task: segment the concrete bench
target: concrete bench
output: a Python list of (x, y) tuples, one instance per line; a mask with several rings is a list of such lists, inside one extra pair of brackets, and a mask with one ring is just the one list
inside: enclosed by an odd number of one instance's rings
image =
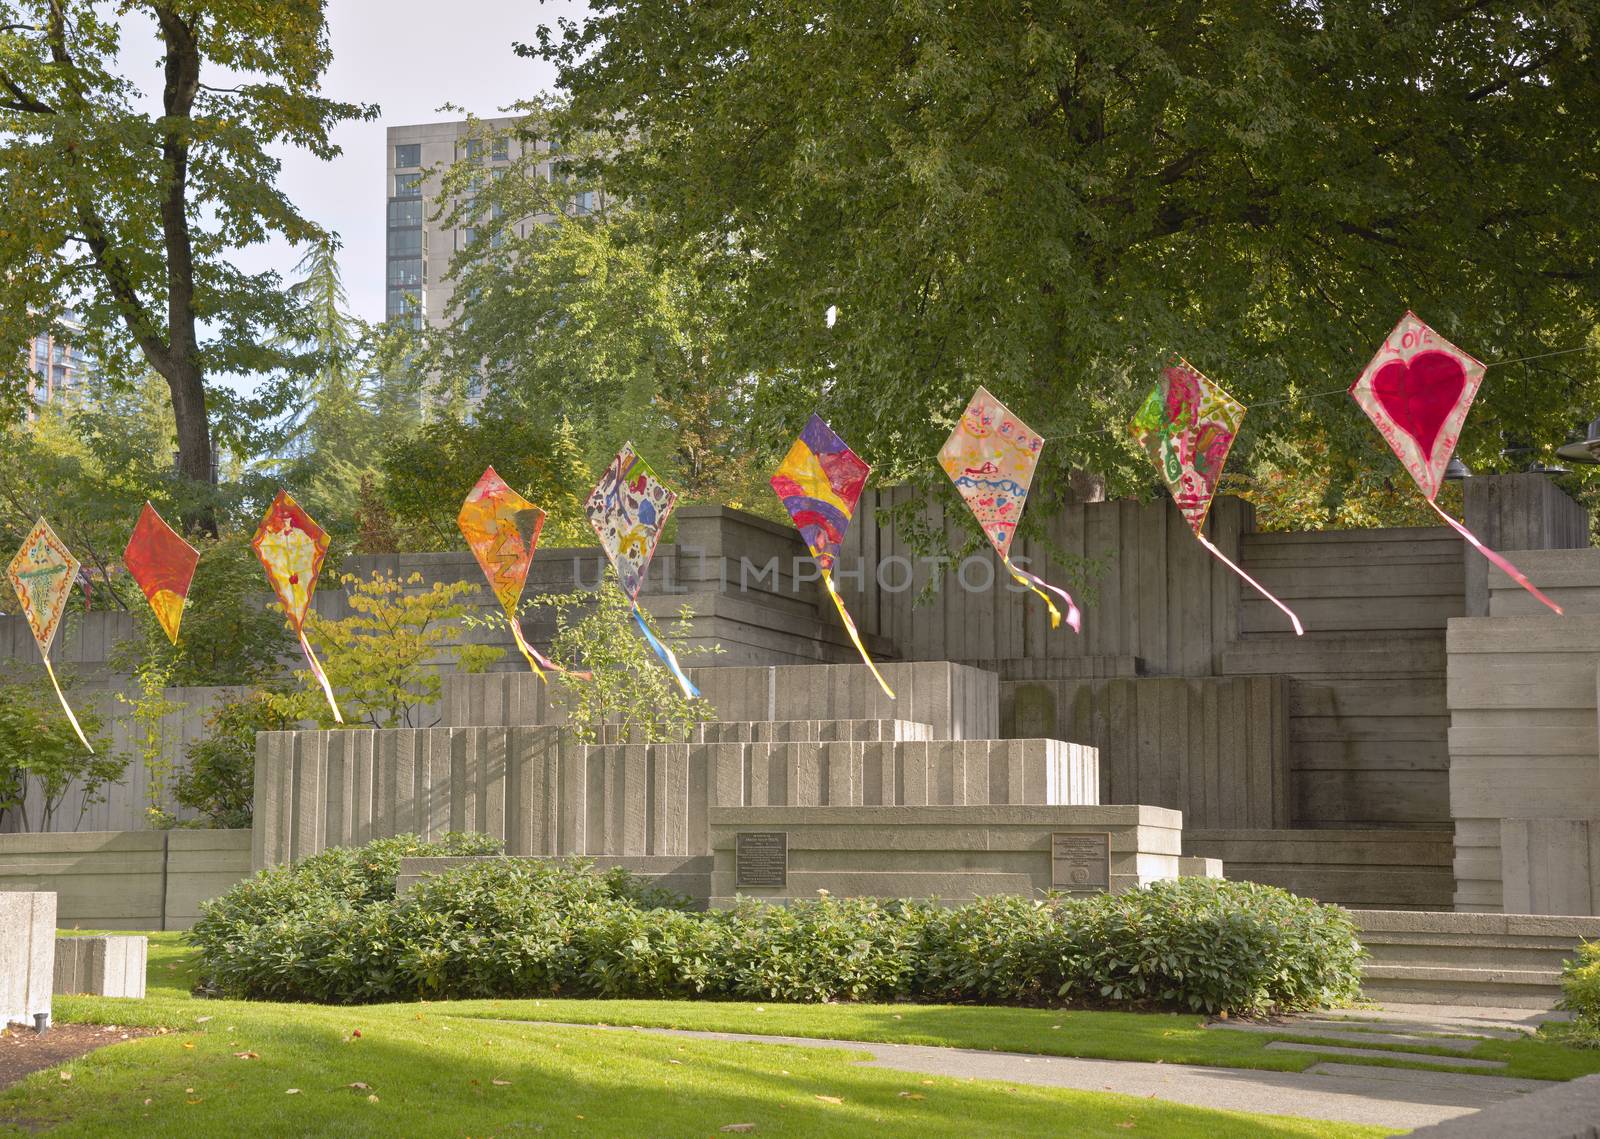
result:
[(146, 990), (147, 937), (139, 935), (60, 936), (56, 942), (54, 960), (54, 992), (58, 994), (77, 994), (134, 998), (144, 998)]
[(33, 1026), (41, 1014), (48, 1024), (51, 1009), (55, 940), (56, 896), (53, 892), (0, 892), (0, 1028), (11, 1022)]

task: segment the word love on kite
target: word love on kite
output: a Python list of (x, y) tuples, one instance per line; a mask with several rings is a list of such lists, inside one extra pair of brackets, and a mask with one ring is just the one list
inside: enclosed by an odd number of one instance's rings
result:
[(541, 654), (525, 639), (517, 609), (525, 587), (546, 513), (509, 487), (490, 465), (468, 495), (458, 515), (458, 525), (505, 614), (514, 641), (536, 676), (546, 681), (545, 670), (563, 671), (558, 665)]
[(167, 524), (151, 504), (146, 502), (124, 552), (124, 565), (144, 594), (163, 630), (173, 645), (177, 643), (182, 617), (200, 554)]
[(1059, 596), (1067, 605), (1067, 622), (1075, 632), (1081, 632), (1081, 614), (1069, 594), (1015, 565), (1009, 555), (1044, 441), (981, 385), (939, 453), (940, 464), (985, 532), (1000, 559), (1015, 580), (1029, 588), (1048, 605), (1052, 628), (1059, 627), (1062, 615), (1049, 594)]
[(636, 601), (667, 520), (678, 499), (635, 451), (631, 440), (618, 452), (585, 503), (585, 512), (630, 604), (631, 613), (648, 644), (669, 669), (685, 695), (695, 699), (700, 694), (677, 661), (675, 654), (652, 633)]
[(1303, 635), (1304, 629), (1297, 615), (1221, 552), (1203, 533), (1203, 526), (1216, 493), (1229, 452), (1244, 418), (1246, 407), (1182, 359), (1163, 370), (1161, 379), (1130, 422), (1129, 429), (1136, 442), (1147, 452), (1197, 540), (1213, 555), (1289, 617), (1297, 635)]
[(838, 553), (871, 470), (817, 414), (813, 413), (770, 481), (816, 561), (823, 582), (856, 649), (890, 699), (896, 696), (874, 665), (831, 577)]
[(79, 564), (42, 516), (30, 531), (8, 569), (8, 577), (39, 648), (44, 665), (63, 709), (81, 743), (93, 755), (93, 750), (60, 686), (49, 657), (50, 648), (61, 624), (73, 584), (78, 576)]
[(1348, 392), (1373, 422), (1437, 514), (1492, 563), (1559, 616), (1564, 611), (1536, 587), (1506, 558), (1485, 546), (1472, 532), (1437, 505), (1436, 498), (1472, 403), (1486, 371), (1486, 366), (1441, 336), (1408, 310)]
[(311, 671), (319, 683), (338, 723), (344, 722), (327, 677), (306, 639), (304, 625), (329, 544), (328, 534), (284, 491), (280, 490), (261, 521), (251, 542), (290, 626), (296, 634)]

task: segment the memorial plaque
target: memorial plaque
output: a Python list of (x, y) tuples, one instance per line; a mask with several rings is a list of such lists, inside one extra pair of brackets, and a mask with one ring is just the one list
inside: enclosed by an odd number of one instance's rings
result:
[(1092, 832), (1088, 833), (1053, 833), (1052, 838), (1052, 887), (1071, 892), (1104, 892), (1109, 890), (1110, 832)]
[(786, 888), (787, 857), (786, 852), (787, 832), (737, 832), (735, 854), (736, 888)]

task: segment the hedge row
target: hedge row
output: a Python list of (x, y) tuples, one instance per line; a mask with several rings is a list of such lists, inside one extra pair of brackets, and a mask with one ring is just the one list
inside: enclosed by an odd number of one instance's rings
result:
[(727, 911), (689, 912), (620, 871), (596, 872), (583, 864), (497, 859), (424, 880), (399, 900), (393, 896), (398, 859), (407, 854), (488, 853), (495, 847), (481, 836), (451, 836), (438, 844), (405, 837), (325, 852), (292, 867), (265, 870), (208, 905), (189, 937), (200, 947), (207, 988), (226, 997), (349, 1003), (418, 999), (566, 996), (757, 999), (778, 1001), (899, 1000), (1012, 1004), (1079, 1003), (1255, 1012), (1344, 1002), (1358, 995), (1361, 948), (1345, 911), (1259, 884), (1202, 879), (1163, 882), (1123, 894), (1043, 901), (1001, 895), (950, 908), (927, 903), (827, 897), (780, 907), (749, 900)]

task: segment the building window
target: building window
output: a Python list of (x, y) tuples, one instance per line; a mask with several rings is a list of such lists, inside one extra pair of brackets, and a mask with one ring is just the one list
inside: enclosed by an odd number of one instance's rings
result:
[(390, 288), (414, 288), (425, 283), (424, 262), (421, 258), (396, 258), (388, 261), (388, 278), (387, 283)]
[(390, 288), (387, 293), (386, 316), (390, 319), (401, 318), (416, 328), (421, 327), (422, 305), (420, 295), (413, 290)]
[(462, 159), (471, 163), (481, 163), (483, 154), (483, 140), (475, 138), (469, 138), (464, 140), (458, 145), (457, 152), (458, 159)]
[(397, 144), (394, 148), (394, 167), (401, 168), (419, 167), (421, 163), (421, 143), (410, 143), (408, 144)]
[(476, 240), (477, 236), (477, 232), (476, 228), (470, 227), (457, 230), (457, 251), (467, 250)]
[(388, 206), (388, 223), (391, 228), (411, 228), (420, 227), (423, 223), (423, 204), (421, 198), (411, 198), (407, 199), (391, 199)]
[(418, 198), (422, 197), (422, 173), (404, 173), (394, 175), (395, 197)]
[(577, 194), (575, 200), (575, 214), (582, 216), (594, 212), (596, 205), (596, 192), (588, 189)]
[(412, 229), (393, 229), (388, 232), (388, 255), (393, 258), (420, 258), (423, 253), (423, 231), (419, 228)]
[(503, 136), (492, 139), (492, 145), (491, 156), (494, 161), (507, 161), (509, 157), (509, 139)]

